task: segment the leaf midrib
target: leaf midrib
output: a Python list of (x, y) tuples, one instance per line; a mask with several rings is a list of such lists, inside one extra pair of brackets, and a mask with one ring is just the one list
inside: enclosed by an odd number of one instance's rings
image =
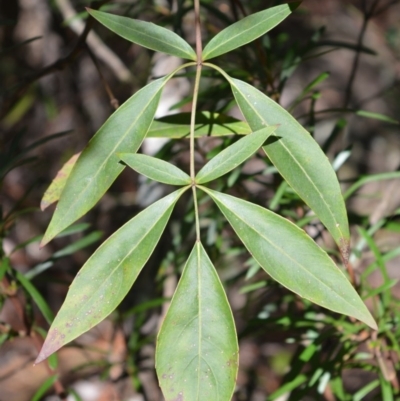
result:
[(198, 289), (197, 293), (198, 305), (199, 327), (198, 345), (198, 349), (199, 359), (198, 357), (197, 379), (198, 383), (197, 388), (197, 401), (203, 401), (199, 400), (200, 390), (200, 371), (202, 355), (201, 343), (202, 327), (201, 292), (202, 288), (201, 287), (201, 261), (200, 246), (197, 242), (196, 246), (197, 260), (197, 271)]

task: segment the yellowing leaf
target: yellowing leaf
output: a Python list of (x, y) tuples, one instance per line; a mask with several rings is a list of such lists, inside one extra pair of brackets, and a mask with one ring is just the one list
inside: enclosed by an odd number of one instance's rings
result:
[(64, 188), (68, 178), (80, 154), (80, 152), (71, 157), (63, 166), (58, 172), (56, 176), (44, 194), (40, 206), (41, 210), (43, 211), (54, 202), (58, 201)]

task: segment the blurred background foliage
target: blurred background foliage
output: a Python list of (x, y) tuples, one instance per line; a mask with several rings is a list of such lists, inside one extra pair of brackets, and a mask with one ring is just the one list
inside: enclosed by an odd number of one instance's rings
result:
[[(154, 401), (162, 399), (154, 373), (154, 339), (195, 236), (191, 198), (185, 198), (174, 213), (162, 241), (125, 301), (110, 318), (58, 353), (48, 364), (32, 365), (52, 317), (62, 303), (72, 279), (93, 250), (121, 224), (170, 189), (144, 180), (126, 169), (95, 209), (42, 250), (38, 245), (52, 212), (39, 210), (40, 199), (61, 166), (80, 151), (113, 110), (152, 78), (168, 73), (180, 62), (128, 43), (87, 18), (85, 6), (150, 21), (174, 30), (190, 42), (194, 42), (193, 10), (190, 0), (120, 0), (100, 1), (78, 0), (20, 0), (0, 2), (0, 94), (0, 184), (1, 188), (0, 255), (0, 400), (109, 400)], [(272, 281), (248, 255), (216, 209), (205, 198), (201, 204), (203, 241), (222, 278), (234, 312), (240, 343), (240, 369), (234, 401), (299, 400), (399, 400), (400, 336), (399, 282), (400, 246), (400, 142), (398, 117), (400, 113), (400, 2), (388, 0), (305, 0), (296, 12), (262, 39), (216, 60), (229, 74), (250, 82), (287, 108), (316, 137), (337, 171), (347, 203), (352, 233), (351, 269), (347, 273), (379, 323), (378, 332), (309, 303)], [(342, 266), (333, 241), (293, 191), (283, 181), (262, 153), (217, 182), (218, 188), (273, 209), (305, 229)], [(203, 0), (202, 5), (203, 35), (205, 41), (228, 25), (246, 15), (283, 2), (271, 0)], [(212, 72), (205, 72), (199, 108), (240, 117), (227, 84)], [(166, 88), (157, 116), (190, 109), (192, 75), (189, 71)], [(161, 142), (152, 140), (144, 143), (142, 150), (172, 161), (188, 171), (187, 141)], [(197, 143), (198, 167), (236, 137), (220, 139), (204, 138)]]

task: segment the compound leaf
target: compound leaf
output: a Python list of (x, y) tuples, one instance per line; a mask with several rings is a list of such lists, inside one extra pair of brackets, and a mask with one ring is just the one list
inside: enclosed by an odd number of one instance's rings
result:
[(111, 14), (99, 11), (87, 9), (90, 15), (91, 15), (106, 27), (120, 36), (132, 42), (153, 50), (179, 57), (185, 59), (196, 60), (197, 57), (195, 52), (189, 44), (177, 34), (165, 28), (149, 22), (137, 20), (126, 17)]
[(349, 254), (349, 241), (350, 237), (346, 210), (343, 198), (336, 175), (329, 161), (319, 146), (307, 131), (284, 109), (264, 94), (252, 86), (240, 80), (227, 77), (231, 84), (235, 98), (244, 116), (253, 130), (258, 130), (266, 126), (279, 124), (279, 126), (263, 148), (282, 176), (315, 213), (329, 231), (340, 248), (344, 262), (347, 263)]
[(77, 275), (70, 287), (65, 301), (53, 322), (41, 351), (35, 363), (39, 363), (64, 345), (90, 329), (107, 317), (119, 304), (132, 286), (138, 275), (152, 253), (167, 223), (175, 204), (187, 186), (171, 194), (156, 202), (140, 213), (123, 226), (102, 244), (88, 260)]
[(120, 153), (118, 155), (123, 162), (139, 173), (153, 180), (167, 184), (174, 185), (188, 185), (191, 181), (190, 176), (180, 169), (172, 164), (160, 159), (142, 154)]
[(119, 161), (116, 152), (136, 152), (141, 144), (153, 119), (160, 97), (162, 88), (170, 77), (170, 74), (151, 83), (136, 93), (112, 114), (90, 141), (76, 162), (69, 176), (52, 219), (42, 241), (41, 246), (45, 245), (60, 232), (82, 216), (93, 207), (122, 171), (124, 167)]
[(376, 323), (354, 288), (325, 252), (301, 229), (286, 219), (266, 209), (252, 203), (202, 187), (216, 203), (248, 250), (264, 270), (274, 279), (295, 293), (313, 302), (333, 311), (354, 317), (364, 322), (374, 329), (377, 329)]
[(246, 160), (258, 150), (272, 133), (276, 130), (277, 126), (270, 126), (257, 131), (242, 138), (225, 149), (207, 163), (198, 173), (196, 177), (196, 181), (198, 184), (202, 184), (218, 178), (237, 167), (239, 165)]
[(166, 401), (189, 400), (199, 400), (230, 401), (234, 389), (238, 366), (238, 346), (233, 318), (224, 290), (213, 265), (200, 242), (197, 242), (188, 260), (164, 321), (158, 337), (156, 355), (156, 370)]
[(252, 41), (261, 36), (276, 26), (290, 14), (294, 8), (298, 7), (298, 3), (294, 3), (290, 4), (286, 4), (270, 8), (248, 16), (237, 22), (229, 26), (220, 32), (213, 38), (210, 41), (203, 50), (203, 61), (210, 59), (240, 47)]

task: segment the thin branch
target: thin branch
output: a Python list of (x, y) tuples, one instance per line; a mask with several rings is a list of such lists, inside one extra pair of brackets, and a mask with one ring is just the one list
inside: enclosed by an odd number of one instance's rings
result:
[(200, 10), (199, 0), (194, 0), (195, 21), (196, 39), (196, 45), (197, 63), (201, 65), (202, 59), (202, 44), (201, 31)]
[(4, 107), (0, 115), (0, 119), (4, 118), (12, 108), (28, 89), (30, 85), (41, 78), (57, 71), (61, 71), (73, 62), (84, 48), (86, 39), (92, 27), (93, 23), (93, 18), (89, 17), (86, 22), (84, 30), (78, 39), (75, 45), (71, 51), (68, 55), (58, 60), (46, 67), (34, 73), (26, 78), (19, 86), (19, 88), (9, 100)]
[(98, 73), (101, 81), (109, 98), (111, 106), (116, 110), (119, 106), (119, 103), (117, 99), (114, 95), (109, 85), (102, 72), (98, 61), (96, 57), (87, 45), (87, 51), (92, 61), (95, 66)]
[(357, 40), (357, 51), (354, 58), (349, 78), (345, 91), (345, 98), (343, 108), (347, 108), (350, 102), (354, 82), (358, 68), (360, 58), (361, 54), (361, 49), (363, 45), (363, 42), (367, 27), (370, 20), (374, 15), (375, 10), (380, 0), (375, 0), (370, 9), (367, 11), (365, 2), (362, 3), (363, 5), (364, 14), (362, 26)]
[[(132, 82), (134, 79), (130, 71), (123, 62), (100, 38), (93, 30), (88, 36), (86, 42), (98, 59), (108, 66), (108, 67), (121, 82)], [(69, 24), (70, 29), (74, 31), (78, 36), (82, 31), (84, 27), (83, 21), (79, 17), (70, 0), (55, 0), (58, 7), (63, 17), (64, 21), (70, 21)], [(102, 2), (95, 7), (91, 8), (98, 8), (103, 4), (111, 0), (102, 0)]]
[[(266, 86), (270, 85), (269, 86), (272, 93), (277, 93), (274, 83), (274, 78), (272, 73), (271, 68), (266, 51), (262, 44), (262, 40), (258, 37), (255, 41), (256, 50), (260, 63), (264, 68), (261, 68), (265, 74), (266, 83), (265, 81)], [(231, 0), (231, 2), (239, 8), (243, 16), (246, 17), (247, 13), (245, 9), (240, 0)], [(264, 89), (267, 90), (267, 88)]]

